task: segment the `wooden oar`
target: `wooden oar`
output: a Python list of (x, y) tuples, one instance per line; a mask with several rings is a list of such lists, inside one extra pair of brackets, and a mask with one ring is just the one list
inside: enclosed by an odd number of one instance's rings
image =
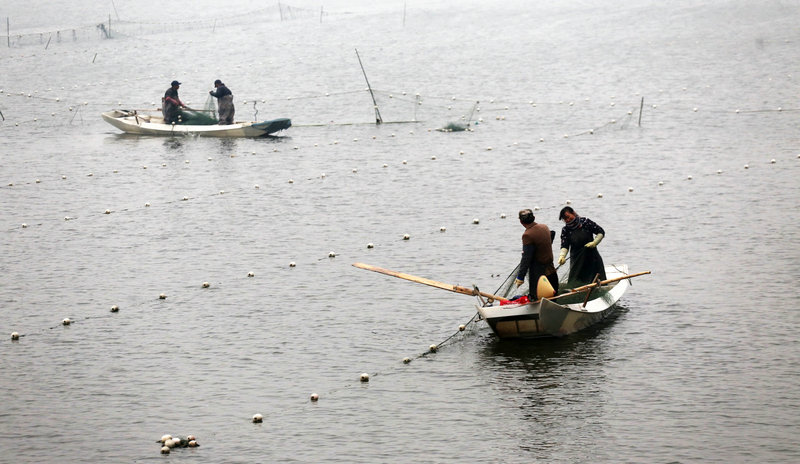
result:
[(618, 281), (627, 279), (638, 276), (649, 274), (652, 272), (650, 271), (645, 271), (637, 273), (623, 276), (598, 282), (593, 283), (572, 289), (570, 292), (555, 296), (551, 298), (546, 298), (549, 300), (554, 300), (562, 297), (569, 296), (604, 285)]
[(386, 269), (362, 263), (353, 263), (352, 265), (359, 268), (372, 271), (407, 280), (454, 292), (474, 296), (479, 295), (491, 300), (504, 301), (508, 301), (508, 299), (499, 296), (469, 288), (461, 286), (444, 283), (425, 278)]

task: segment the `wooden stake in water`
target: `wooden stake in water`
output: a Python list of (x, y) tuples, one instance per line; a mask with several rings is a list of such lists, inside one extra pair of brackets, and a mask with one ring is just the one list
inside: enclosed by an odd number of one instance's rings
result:
[(7, 38), (8, 48), (10, 48), (10, 19), (11, 18), (7, 17)]
[(406, 14), (407, 2), (404, 2), (404, 6), (403, 23), (403, 27), (405, 27), (406, 19)]
[(356, 54), (361, 68), (368, 86), (369, 91), (371, 95), (373, 103), (376, 116), (376, 124), (382, 124), (382, 119), (373, 92), (370, 85), (361, 60), (357, 49), (355, 49)]
[(49, 46), (49, 44), (52, 38), (52, 34), (51, 33), (46, 44), (45, 49), (46, 51)]
[(644, 97), (641, 98), (640, 107), (640, 112), (638, 120), (638, 125), (640, 128), (641, 124), (641, 120), (642, 116), (643, 106)]
[(97, 53), (95, 53), (93, 58), (92, 63), (94, 63), (97, 55)]
[(320, 13), (320, 23), (324, 22), (323, 21), (324, 7), (325, 6), (321, 6)]

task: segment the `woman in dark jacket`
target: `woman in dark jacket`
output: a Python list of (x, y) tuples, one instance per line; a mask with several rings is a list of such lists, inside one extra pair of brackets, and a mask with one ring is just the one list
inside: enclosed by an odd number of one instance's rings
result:
[(566, 223), (561, 232), (561, 247), (559, 259), (559, 265), (564, 264), (568, 250), (570, 254), (570, 270), (567, 286), (572, 288), (592, 282), (597, 274), (602, 281), (606, 279), (603, 261), (597, 249), (597, 245), (601, 242), (605, 234), (604, 229), (589, 219), (578, 215), (571, 207), (567, 206), (560, 211), (559, 218)]

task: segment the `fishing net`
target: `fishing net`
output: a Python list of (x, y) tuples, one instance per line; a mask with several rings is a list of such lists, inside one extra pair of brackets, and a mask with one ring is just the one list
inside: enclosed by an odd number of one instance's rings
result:
[(185, 125), (215, 125), (219, 122), (217, 117), (215, 105), (212, 97), (209, 95), (202, 110), (188, 109), (184, 109), (181, 111), (180, 124)]

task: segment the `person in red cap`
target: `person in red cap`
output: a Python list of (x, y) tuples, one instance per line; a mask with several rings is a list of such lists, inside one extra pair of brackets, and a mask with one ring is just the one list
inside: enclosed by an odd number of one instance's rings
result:
[(232, 93), (221, 80), (217, 79), (214, 84), (216, 90), (209, 91), (210, 95), (218, 99), (218, 103), (219, 125), (233, 124), (234, 119), (235, 109), (233, 102), (233, 97)]
[(181, 113), (180, 108), (187, 108), (180, 99), (178, 95), (178, 90), (181, 83), (174, 79), (171, 83), (171, 87), (166, 91), (162, 101), (162, 112), (164, 116), (164, 120), (166, 124), (174, 124), (179, 122), (179, 118)]

